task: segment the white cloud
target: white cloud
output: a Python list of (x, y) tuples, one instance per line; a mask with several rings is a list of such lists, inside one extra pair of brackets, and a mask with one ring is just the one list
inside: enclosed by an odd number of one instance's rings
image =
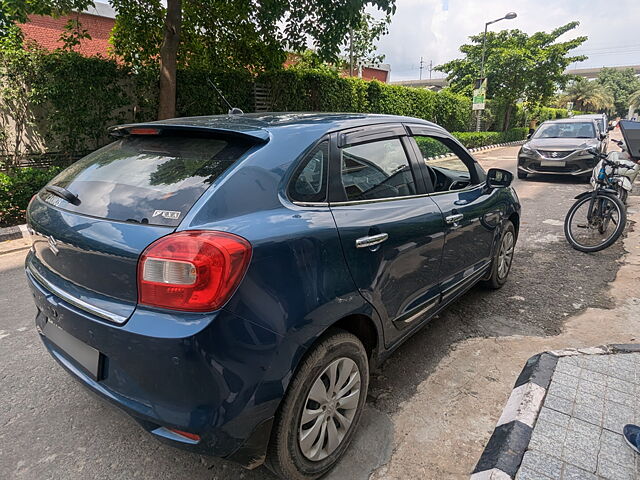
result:
[[(640, 17), (640, 0), (619, 0), (610, 3), (592, 0), (499, 0), (483, 1), (461, 0), (397, 0), (397, 10), (391, 24), (389, 34), (379, 42), (379, 51), (387, 56), (384, 62), (392, 64), (392, 80), (415, 79), (419, 76), (419, 62), (422, 55), (427, 65), (431, 59), (434, 66), (460, 56), (459, 46), (468, 40), (468, 36), (482, 31), (485, 22), (501, 17), (511, 10), (517, 12), (518, 16), (515, 20), (504, 20), (488, 27), (493, 30), (508, 28), (518, 28), (530, 34), (542, 30), (547, 31), (577, 19), (582, 25), (565, 35), (567, 39), (586, 34), (590, 38), (576, 53), (585, 53), (591, 57), (579, 66), (640, 65), (640, 38), (638, 24)], [(433, 77), (442, 76), (440, 72), (433, 71)], [(423, 78), (428, 77), (428, 71), (423, 69)]]

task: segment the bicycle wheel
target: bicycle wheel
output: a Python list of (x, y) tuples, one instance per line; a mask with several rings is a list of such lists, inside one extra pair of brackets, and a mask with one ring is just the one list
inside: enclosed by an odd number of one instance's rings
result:
[(616, 197), (598, 193), (595, 197), (590, 220), (589, 216), (589, 209), (592, 198), (590, 196), (579, 199), (571, 208), (567, 214), (564, 225), (565, 236), (574, 249), (585, 252), (594, 252), (602, 250), (608, 247), (616, 241), (622, 233), (626, 224), (626, 213), (624, 204)]

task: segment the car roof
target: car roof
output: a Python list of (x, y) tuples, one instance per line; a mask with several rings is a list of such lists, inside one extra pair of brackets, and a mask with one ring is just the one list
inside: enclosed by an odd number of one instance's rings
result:
[(596, 119), (600, 119), (606, 116), (606, 114), (602, 113), (598, 113), (600, 114), (586, 114), (576, 115), (572, 118), (579, 118)]
[(552, 120), (548, 120), (542, 123), (544, 124), (557, 123), (583, 123), (586, 121), (591, 121), (592, 123), (596, 123), (595, 122), (593, 118), (585, 118), (581, 119), (577, 117), (573, 117), (571, 118), (567, 118)]
[(391, 123), (405, 123), (420, 124), (443, 130), (440, 126), (428, 121), (411, 117), (391, 115), (356, 113), (282, 112), (266, 112), (262, 113), (234, 114), (191, 117), (182, 117), (143, 123), (120, 125), (112, 128), (111, 132), (116, 133), (145, 126), (160, 126), (165, 125), (171, 127), (184, 128), (209, 129), (215, 131), (235, 132), (243, 135), (264, 141), (268, 140), (269, 134), (281, 130), (307, 126), (312, 127), (315, 132), (327, 133), (338, 130), (368, 125)]

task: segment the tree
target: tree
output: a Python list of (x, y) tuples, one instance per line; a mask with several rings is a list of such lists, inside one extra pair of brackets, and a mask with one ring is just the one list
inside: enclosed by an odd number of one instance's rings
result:
[(629, 97), (629, 106), (635, 110), (640, 109), (640, 89), (638, 89), (638, 90), (632, 93)]
[(176, 87), (177, 55), (180, 39), (180, 33), (182, 21), (182, 13), (181, 0), (167, 0), (167, 11), (163, 35), (163, 41), (160, 50), (160, 75), (159, 88), (160, 94), (159, 98), (158, 119), (163, 119), (170, 118), (175, 116), (176, 103)]
[(614, 113), (622, 117), (626, 115), (629, 107), (629, 96), (634, 92), (640, 89), (640, 79), (636, 78), (635, 71), (631, 68), (618, 70), (613, 68), (603, 68), (600, 72), (597, 79), (597, 83), (607, 88), (613, 96), (614, 105)]
[(583, 77), (578, 77), (570, 84), (562, 97), (562, 102), (573, 102), (576, 110), (581, 111), (603, 111), (612, 109), (614, 106), (614, 100), (613, 96), (609, 90), (601, 84), (595, 81), (589, 81)]
[(95, 3), (91, 0), (3, 0), (0, 6), (0, 31), (5, 30), (1, 27), (6, 27), (14, 23), (26, 23), (28, 20), (28, 16), (32, 14), (52, 16), (57, 17), (75, 11), (82, 11)]
[[(570, 56), (569, 52), (582, 44), (588, 38), (583, 36), (563, 42), (557, 42), (559, 37), (577, 27), (580, 22), (571, 22), (548, 33), (540, 32), (529, 35), (519, 30), (504, 30), (497, 32), (487, 32), (486, 43), (485, 71), (488, 81), (488, 95), (504, 107), (503, 122), (503, 129), (508, 129), (512, 109), (519, 99), (535, 104), (542, 104), (552, 97), (558, 88), (564, 88), (570, 77), (564, 74), (566, 67), (572, 63), (586, 59), (585, 56)], [(473, 81), (480, 76), (480, 68), (483, 46), (483, 33), (469, 37), (472, 43), (461, 45), (460, 50), (465, 56), (436, 67), (437, 70), (447, 73), (452, 90), (459, 93), (471, 94)]]
[(363, 11), (360, 17), (350, 29), (349, 34), (345, 41), (345, 46), (348, 52), (349, 58), (349, 74), (353, 77), (356, 68), (359, 70), (363, 65), (368, 64), (378, 65), (384, 60), (384, 55), (378, 54), (377, 51), (376, 42), (384, 35), (388, 33), (388, 27), (391, 21), (391, 16), (387, 15), (382, 19), (377, 20), (369, 13)]
[(175, 116), (171, 98), (175, 98), (176, 67), (183, 66), (212, 70), (231, 69), (246, 69), (255, 72), (282, 67), (287, 51), (302, 51), (310, 41), (321, 60), (337, 61), (341, 46), (350, 28), (360, 20), (365, 6), (370, 4), (390, 16), (395, 12), (395, 0), (352, 0), (348, 2), (338, 2), (331, 0), (168, 0), (166, 8), (160, 0), (141, 1), (137, 0), (109, 0), (118, 13), (112, 36), (113, 51), (131, 65), (156, 65), (160, 57), (165, 79), (161, 85), (160, 98), (162, 116)]

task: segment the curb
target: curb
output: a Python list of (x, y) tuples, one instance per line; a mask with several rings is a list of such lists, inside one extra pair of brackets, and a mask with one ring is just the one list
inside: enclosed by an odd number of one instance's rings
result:
[[(473, 153), (477, 153), (477, 152), (489, 150), (502, 147), (510, 146), (514, 146), (521, 145), (527, 141), (525, 140), (518, 140), (518, 141), (496, 144), (473, 148), (467, 149), (468, 152)], [(455, 154), (449, 153), (447, 154), (434, 155), (433, 157), (428, 157), (431, 159), (442, 159), (456, 156)]]
[(479, 147), (468, 149), (469, 152), (473, 152), (482, 151), (490, 149), (508, 146), (514, 146), (521, 145), (527, 141), (525, 140), (518, 140), (516, 141), (509, 142), (503, 143), (490, 145)]
[(30, 237), (26, 224), (4, 228), (0, 228), (0, 242), (19, 239), (29, 239)]
[(536, 422), (558, 361), (562, 357), (580, 355), (601, 355), (621, 353), (640, 353), (640, 344), (610, 344), (601, 346), (576, 349), (555, 350), (541, 353), (528, 359), (517, 380), (500, 418), (475, 468), (470, 476), (470, 480), (514, 480), (528, 446)]

